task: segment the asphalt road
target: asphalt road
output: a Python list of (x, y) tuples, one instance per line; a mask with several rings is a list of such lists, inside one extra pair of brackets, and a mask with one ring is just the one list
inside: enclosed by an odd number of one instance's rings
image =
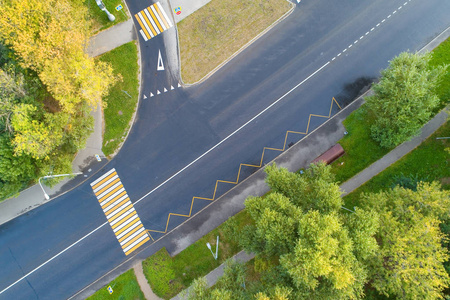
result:
[[(174, 57), (176, 52), (175, 29), (170, 29), (146, 42), (140, 40), (143, 60), (143, 94), (148, 98), (141, 100), (137, 120), (122, 150), (96, 177), (70, 192), (0, 227), (0, 299), (62, 299), (70, 297), (130, 257), (125, 257), (88, 183), (112, 168), (116, 169), (144, 225), (156, 240), (187, 218), (173, 215), (168, 223), (169, 214), (187, 215), (195, 213), (229, 189), (237, 179), (242, 180), (257, 169), (250, 166), (240, 168), (240, 164), (260, 165), (264, 147), (283, 149), (287, 130), (301, 133), (287, 135), (286, 144), (297, 141), (328, 118), (350, 102), (362, 88), (379, 75), (379, 71), (388, 65), (388, 60), (404, 50), (417, 51), (438, 34), (450, 25), (450, 2), (446, 0), (411, 1), (331, 0), (310, 1), (303, 0), (290, 16), (202, 84), (186, 88), (178, 87), (178, 63)], [(130, 10), (135, 13), (149, 5), (140, 1), (129, 1)], [(266, 149), (262, 163), (266, 163), (281, 152)], [(165, 71), (157, 71), (159, 50), (165, 65)], [(217, 179), (232, 183), (219, 183), (215, 189)]]

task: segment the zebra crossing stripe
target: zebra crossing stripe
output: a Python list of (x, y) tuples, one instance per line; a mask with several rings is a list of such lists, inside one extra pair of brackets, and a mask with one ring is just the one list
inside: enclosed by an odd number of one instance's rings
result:
[(135, 14), (135, 17), (141, 28), (139, 30), (145, 42), (152, 38), (170, 28), (173, 27), (173, 24), (160, 3), (160, 1), (150, 6)]
[(115, 169), (112, 169), (90, 184), (108, 221), (125, 255), (128, 255), (150, 240), (150, 238), (130, 200)]

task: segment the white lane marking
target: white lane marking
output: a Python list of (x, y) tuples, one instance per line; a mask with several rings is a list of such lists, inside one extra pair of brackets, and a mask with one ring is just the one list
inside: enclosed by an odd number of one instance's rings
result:
[(333, 57), (332, 60), (333, 61), (337, 58), (335, 57)]
[(391, 16), (391, 14), (386, 17), (388, 18), (392, 17)]
[(338, 57), (342, 54), (340, 53), (336, 56)]
[(361, 36), (360, 39), (361, 40), (365, 37), (363, 36)]
[(155, 95), (152, 93), (150, 93), (150, 97), (153, 97)]
[(108, 222), (106, 222), (101, 225), (84, 236), (80, 239), (69, 246), (51, 258), (23, 276), (7, 287), (1, 291), (0, 292), (1, 295), (3, 293), (15, 285), (41, 268), (70, 249), (89, 236), (104, 226), (108, 224)]
[(348, 49), (352, 47), (353, 45), (351, 43), (348, 47)]
[(147, 97), (144, 93), (143, 98), (143, 99), (147, 99)]
[(408, 4), (408, 2), (406, 2), (403, 4), (404, 6)]
[(366, 35), (370, 34), (369, 33), (369, 31), (364, 34)]
[(385, 19), (384, 19), (380, 22), (383, 23), (387, 20)]
[(347, 49), (345, 49), (341, 52), (343, 53), (347, 51)]
[(358, 40), (356, 40), (355, 39), (354, 44), (358, 43)]
[(202, 158), (218, 147), (226, 141), (244, 128), (279, 102), (291, 93), (300, 86), (310, 79), (327, 66), (330, 62), (329, 61), (326, 63), (302, 81), (295, 86), (290, 90), (252, 118), (240, 127), (234, 131), (218, 143), (205, 152), (190, 163), (174, 174), (156, 187), (143, 196), (138, 200), (134, 203), (135, 205), (170, 181), (195, 163)]
[[(370, 31), (373, 31), (375, 28), (373, 26)], [(377, 26), (379, 26), (378, 24)]]
[(401, 5), (399, 8), (398, 6), (398, 10), (399, 10), (403, 7)]

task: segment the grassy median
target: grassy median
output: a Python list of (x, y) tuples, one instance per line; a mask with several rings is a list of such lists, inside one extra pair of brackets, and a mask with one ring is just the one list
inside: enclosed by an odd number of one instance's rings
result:
[(212, 0), (212, 1), (183, 20), (178, 23), (178, 31), (180, 48), (182, 80), (186, 83), (194, 83), (198, 81), (256, 36), (287, 12), (291, 7), (290, 1), (282, 0)]

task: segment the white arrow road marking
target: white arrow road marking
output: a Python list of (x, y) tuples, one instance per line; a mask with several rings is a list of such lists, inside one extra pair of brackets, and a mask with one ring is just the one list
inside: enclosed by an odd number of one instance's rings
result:
[(181, 87), (180, 83), (178, 83), (178, 87)]
[(164, 89), (164, 93), (168, 91), (165, 87)]
[(157, 94), (160, 94), (160, 92), (161, 91), (157, 90)]
[(147, 96), (145, 95), (144, 94), (143, 99), (147, 99)]
[(164, 69), (163, 61), (162, 58), (160, 50), (159, 51), (158, 58), (157, 71), (163, 71)]
[(150, 97), (153, 97), (155, 95), (152, 93), (150, 93)]
[(171, 90), (174, 90), (174, 88), (171, 84)]

